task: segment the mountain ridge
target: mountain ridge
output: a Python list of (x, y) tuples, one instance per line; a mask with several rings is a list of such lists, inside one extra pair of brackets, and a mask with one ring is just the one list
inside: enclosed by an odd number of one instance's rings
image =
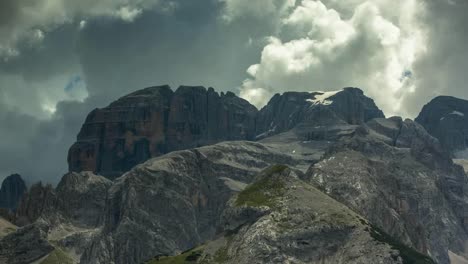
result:
[[(168, 263), (175, 259), (182, 264), (205, 260), (209, 263), (248, 263), (252, 260), (269, 264), (269, 256), (274, 257), (274, 263), (318, 263), (367, 263), (377, 258), (388, 264), (412, 263), (405, 257), (415, 257), (424, 263), (450, 264), (453, 258), (468, 258), (464, 245), (468, 240), (468, 180), (463, 168), (453, 163), (451, 153), (421, 125), (411, 120), (397, 117), (386, 118), (373, 101), (357, 88), (347, 88), (336, 92), (299, 93), (291, 92), (273, 97), (270, 105), (250, 116), (248, 111), (238, 112), (246, 118), (235, 121), (241, 126), (253, 120), (255, 127), (243, 127), (251, 132), (251, 140), (226, 140), (202, 144), (199, 136), (193, 143), (188, 139), (180, 149), (152, 157), (147, 156), (120, 176), (102, 177), (90, 171), (66, 173), (56, 188), (41, 184), (34, 184), (22, 198), (13, 222), (21, 228), (0, 240), (6, 250), (0, 251), (0, 259), (14, 259), (23, 252), (31, 252), (21, 258), (40, 262), (44, 259), (63, 257), (65, 262), (99, 264), (104, 263), (129, 264), (153, 261)], [(169, 104), (175, 104), (174, 120), (184, 123), (184, 132), (194, 128), (189, 124), (208, 124), (208, 110), (190, 107), (209, 94), (234, 117), (240, 100), (232, 93), (216, 95), (213, 89), (184, 86), (176, 98), (168, 86), (157, 88), (152, 87), (132, 93), (112, 103), (111, 112), (96, 110), (90, 113), (80, 136), (85, 144), (88, 137), (96, 141), (94, 126), (107, 128), (102, 118), (107, 117), (111, 120), (107, 136), (98, 140), (107, 141), (122, 140), (123, 131), (114, 131), (115, 123), (128, 122), (134, 130), (136, 122), (146, 123), (151, 113), (144, 109), (159, 109), (156, 115), (163, 116)], [(350, 215), (359, 216), (356, 224), (348, 225), (338, 220)], [(160, 127), (146, 126), (147, 131), (170, 131)], [(209, 128), (200, 126), (201, 135), (211, 136)], [(287, 232), (271, 233), (282, 226), (288, 227)], [(326, 218), (326, 228), (321, 228), (320, 215)], [(158, 124), (170, 124), (161, 119)], [(310, 224), (306, 227), (300, 224), (305, 221)], [(320, 206), (324, 201), (331, 206)], [(167, 93), (171, 98), (158, 94)]]

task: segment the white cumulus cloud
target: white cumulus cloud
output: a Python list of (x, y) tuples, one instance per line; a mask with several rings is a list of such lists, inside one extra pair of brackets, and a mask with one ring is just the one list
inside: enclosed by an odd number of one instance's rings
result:
[(303, 0), (282, 17), (277, 36), (271, 36), (263, 50), (259, 63), (251, 66), (246, 72), (251, 76), (241, 86), (241, 96), (253, 102), (259, 107), (264, 105), (272, 94), (288, 90), (306, 91), (321, 90), (334, 90), (347, 86), (361, 87), (367, 94), (375, 99), (380, 107), (389, 115), (393, 114), (408, 115), (402, 103), (407, 95), (415, 92), (417, 88), (411, 78), (414, 64), (417, 58), (426, 52), (425, 28), (419, 23), (419, 16), (425, 10), (419, 0), (397, 1), (386, 0), (372, 1), (347, 1), (353, 8), (342, 9), (333, 1), (321, 1)]

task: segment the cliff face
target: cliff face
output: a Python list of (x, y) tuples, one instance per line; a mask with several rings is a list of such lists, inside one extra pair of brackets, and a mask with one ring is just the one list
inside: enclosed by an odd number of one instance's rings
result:
[(232, 195), (245, 187), (246, 183), (251, 182), (257, 172), (271, 164), (280, 163), (298, 164), (300, 161), (258, 143), (257, 142), (226, 142), (190, 150), (177, 151), (146, 161), (115, 181), (108, 192), (102, 230), (87, 247), (81, 258), (81, 263), (140, 263), (157, 255), (171, 255), (191, 248), (215, 237), (220, 225), (220, 218), (228, 200)]
[(5, 179), (2, 183), (0, 191), (0, 208), (3, 208), (11, 210), (16, 210), (18, 202), (19, 202), (23, 194), (27, 189), (25, 183), (21, 177), (21, 176), (17, 174), (13, 174)]
[(256, 108), (251, 105), (246, 101), (230, 93), (220, 95), (211, 88), (181, 86), (174, 92), (167, 86), (145, 88), (121, 98), (104, 109), (96, 109), (89, 114), (77, 138), (77, 142), (70, 148), (68, 158), (70, 171), (91, 171), (109, 178), (116, 178), (136, 165), (145, 161), (152, 157), (156, 157), (171, 151), (200, 146), (228, 140), (249, 140), (254, 138)]
[(282, 95), (275, 95), (268, 104), (260, 112), (246, 101), (229, 92), (218, 94), (212, 88), (181, 86), (174, 92), (167, 86), (147, 88), (125, 96), (103, 109), (96, 109), (89, 114), (78, 136), (77, 141), (69, 150), (68, 159), (70, 171), (90, 171), (112, 179), (121, 175), (136, 165), (149, 159), (172, 151), (202, 146), (228, 140), (250, 140), (259, 139), (286, 131), (300, 124), (308, 124), (313, 126), (335, 124), (358, 125), (376, 117), (385, 117), (372, 100), (364, 95), (362, 91), (356, 88), (348, 88), (335, 92), (320, 92), (306, 93), (288, 92)]
[(468, 101), (465, 100), (447, 96), (441, 96), (434, 99), (426, 105), (423, 108), (421, 112), (415, 120), (423, 126), (430, 134), (439, 139), (439, 140), (446, 150), (454, 153), (455, 152), (464, 150), (468, 148)]
[(339, 142), (329, 149), (323, 160), (310, 167), (306, 177), (315, 185), (332, 197), (348, 206), (401, 242), (421, 252), (429, 255), (440, 263), (450, 263), (448, 250), (466, 255), (464, 246), (468, 238), (467, 229), (468, 195), (467, 190), (468, 182), (462, 168), (455, 165), (436, 139), (432, 137), (418, 124), (410, 120), (403, 121), (400, 117), (388, 119), (375, 119), (369, 122), (364, 129), (351, 138)]
[(192, 263), (236, 263), (240, 264), (259, 263), (291, 263), (330, 264), (345, 263), (350, 264), (373, 263), (398, 264), (409, 263), (434, 264), (431, 259), (407, 247), (393, 243), (382, 231), (375, 228), (362, 217), (314, 187), (301, 180), (299, 175), (285, 166), (277, 165), (265, 170), (257, 176), (255, 181), (230, 200), (223, 216), (223, 236), (176, 256), (157, 257), (147, 263), (152, 264), (176, 263), (177, 260), (190, 259)]
[[(121, 138), (112, 119), (118, 117), (131, 127), (142, 127), (133, 139), (123, 138), (125, 145), (134, 152), (137, 141), (160, 142), (160, 146), (189, 149), (148, 155), (160, 155), (141, 163), (113, 181), (89, 172), (67, 173), (56, 188), (37, 184), (24, 196), (16, 214), (16, 225), (30, 224), (0, 240), (6, 250), (0, 252), (0, 258), (13, 259), (25, 249), (35, 245), (27, 242), (30, 237), (47, 242), (41, 251), (27, 259), (44, 255), (53, 256), (52, 250), (61, 250), (78, 263), (173, 263), (252, 263), (342, 263), (434, 263), (429, 257), (442, 264), (454, 263), (450, 256), (468, 257), (465, 245), (468, 240), (468, 181), (462, 167), (454, 164), (442, 145), (419, 124), (396, 117), (385, 119), (371, 99), (365, 97), (360, 90), (352, 88), (326, 93), (288, 93), (275, 99), (257, 115), (251, 105), (239, 106), (239, 99), (230, 94), (220, 96), (202, 88), (184, 87), (175, 92), (161, 87), (145, 89), (122, 98), (104, 110), (97, 110), (90, 114), (80, 136), (81, 143), (98, 142), (94, 165), (102, 164), (114, 152), (102, 152), (100, 148), (114, 146)], [(150, 107), (167, 111), (150, 128), (144, 118), (137, 122), (131, 121), (153, 112), (137, 112), (144, 105)], [(193, 148), (189, 147), (209, 143), (208, 138), (232, 138), (256, 135), (255, 131), (265, 135), (258, 141), (231, 141)], [(242, 113), (251, 113), (244, 109), (252, 109), (253, 125), (245, 123)], [(208, 104), (207, 109), (222, 109), (208, 102), (218, 102), (224, 110), (216, 112), (203, 110), (201, 105)], [(85, 135), (95, 135), (93, 127), (103, 132), (102, 137), (85, 139)], [(114, 166), (105, 167), (112, 171), (120, 165), (117, 154)], [(140, 131), (159, 131), (161, 138)], [(230, 122), (210, 122), (219, 118)], [(119, 107), (126, 110), (117, 115)], [(230, 111), (238, 107), (244, 111)]]
[(300, 124), (307, 124), (315, 126), (344, 124), (349, 125), (360, 125), (374, 118), (380, 118), (385, 117), (383, 113), (375, 104), (373, 100), (365, 96), (361, 90), (357, 88), (345, 88), (341, 90), (332, 92), (287, 92), (281, 95), (277, 94), (272, 98), (266, 106), (259, 111), (256, 130), (258, 138), (262, 138), (290, 130)]

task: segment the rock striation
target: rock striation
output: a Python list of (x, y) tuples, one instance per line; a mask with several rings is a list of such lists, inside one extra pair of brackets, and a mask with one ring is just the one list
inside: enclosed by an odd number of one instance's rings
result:
[(2, 183), (0, 190), (0, 208), (8, 209), (13, 211), (16, 210), (18, 202), (19, 202), (22, 196), (27, 190), (26, 184), (19, 174), (14, 174), (7, 177)]
[(77, 138), (77, 142), (70, 148), (68, 158), (69, 167), (70, 171), (91, 171), (95, 173), (112, 179), (121, 175), (136, 165), (145, 161), (152, 157), (156, 157), (171, 151), (201, 146), (228, 140), (252, 140), (255, 136), (255, 118), (257, 111), (255, 107), (230, 92), (219, 94), (212, 88), (181, 86), (174, 93), (168, 85), (143, 89), (123, 97), (102, 109), (96, 109), (89, 114)]
[(39, 182), (31, 186), (28, 192), (24, 194), (19, 203), (18, 208), (15, 214), (15, 224), (19, 226), (25, 226), (34, 222), (39, 219), (43, 215), (50, 215), (55, 214), (56, 204), (56, 200), (57, 200), (55, 191), (52, 185)]
[(216, 239), (176, 256), (169, 257), (161, 256), (151, 260), (148, 264), (175, 263), (232, 263), (249, 264), (255, 259), (255, 263), (301, 263), (334, 264), (383, 263), (387, 264), (418, 263), (435, 263), (429, 257), (419, 253), (412, 249), (396, 243), (388, 235), (372, 226), (368, 221), (345, 206), (300, 179), (299, 175), (286, 166), (276, 165), (261, 172), (254, 182), (230, 200), (223, 216), (223, 234)]
[(423, 126), (428, 132), (439, 140), (446, 150), (454, 153), (458, 151), (462, 151), (468, 148), (468, 101), (466, 100), (448, 96), (440, 96), (435, 98), (430, 102), (424, 106), (421, 112), (415, 120)]
[(297, 164), (301, 162), (261, 144), (252, 142), (227, 142), (190, 150), (173, 152), (150, 160), (136, 167), (117, 180), (109, 190), (104, 216), (104, 225), (101, 232), (86, 250), (81, 259), (82, 263), (140, 263), (157, 255), (172, 255), (191, 248), (213, 238), (219, 229), (221, 216), (228, 201), (233, 194), (244, 188), (247, 183), (251, 182), (258, 172), (271, 164), (280, 163)]
[(438, 141), (432, 137), (418, 124), (410, 120), (403, 121), (400, 117), (388, 119), (375, 119), (371, 121), (352, 137), (335, 143), (321, 161), (311, 166), (306, 176), (310, 182), (337, 200), (359, 213), (373, 224), (403, 243), (425, 254), (432, 256), (439, 264), (450, 264), (449, 251), (467, 256), (464, 246), (468, 238), (466, 222), (468, 207), (467, 179), (461, 167), (452, 163), (449, 154), (444, 152)]
[[(373, 118), (385, 116), (371, 99), (365, 96), (361, 90), (356, 88), (345, 88), (341, 91), (304, 93), (290, 92), (275, 95), (260, 112), (246, 101), (229, 92), (218, 94), (212, 88), (181, 86), (174, 92), (167, 86), (145, 88), (123, 97), (102, 109), (96, 109), (89, 114), (77, 138), (77, 142), (70, 148), (68, 156), (69, 171), (89, 171), (113, 179), (128, 171), (133, 167), (149, 159), (172, 151), (202, 146), (228, 140), (249, 140), (260, 139), (286, 131), (299, 125), (359, 125)], [(311, 136), (323, 132), (308, 131)]]
[(78, 173), (72, 172), (65, 175), (56, 188), (40, 183), (33, 185), (27, 194), (25, 194), (18, 208), (15, 218), (15, 224), (26, 227), (35, 226), (45, 231), (44, 239), (49, 242), (53, 241), (54, 249), (47, 253), (49, 258), (58, 258), (67, 259), (62, 263), (77, 263), (83, 253), (85, 248), (89, 245), (94, 236), (100, 229), (104, 218), (103, 214), (106, 204), (106, 199), (108, 190), (111, 186), (112, 182), (104, 177), (95, 175), (90, 172), (84, 172)]
[[(349, 87), (337, 92), (289, 93), (275, 96), (266, 107), (259, 111), (249, 104), (230, 93), (221, 95), (201, 87), (181, 87), (175, 92), (166, 86), (148, 88), (125, 96), (104, 109), (97, 109), (90, 114), (69, 154), (72, 171), (64, 176), (57, 187), (35, 184), (22, 198), (15, 215), (14, 224), (22, 227), (0, 239), (0, 260), (24, 259), (23, 263), (49, 263), (51, 259), (61, 258), (61, 263), (114, 264), (163, 263), (381, 263), (387, 264), (432, 263), (449, 264), (468, 257), (468, 180), (462, 167), (454, 164), (445, 146), (417, 123), (397, 117), (385, 118), (377, 106), (358, 89)], [(106, 177), (96, 175), (93, 171), (104, 172)]]

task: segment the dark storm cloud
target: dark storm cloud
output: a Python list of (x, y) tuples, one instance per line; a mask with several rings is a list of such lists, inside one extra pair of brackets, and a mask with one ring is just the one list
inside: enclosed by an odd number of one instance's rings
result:
[[(87, 113), (96, 107), (103, 107), (124, 94), (147, 86), (167, 83), (175, 87), (180, 84), (214, 86), (219, 91), (236, 90), (248, 76), (245, 71), (252, 65), (298, 65), (278, 62), (303, 59), (303, 49), (314, 42), (302, 40), (308, 37), (296, 23), (284, 24), (284, 19), (303, 2), (282, 0), (205, 0), (201, 1), (113, 0), (54, 1), (48, 8), (43, 8), (48, 1), (5, 0), (0, 2), (0, 125), (0, 178), (16, 171), (26, 176), (30, 182), (41, 179), (55, 183), (67, 169), (66, 159), (69, 146), (73, 143)], [(308, 53), (320, 59), (328, 67), (316, 68), (295, 77), (280, 71), (270, 78), (256, 80), (257, 84), (263, 81), (278, 86), (276, 92), (312, 87), (362, 86), (367, 93), (382, 94), (384, 99), (394, 96), (404, 104), (399, 108), (404, 115), (414, 116), (433, 95), (444, 94), (466, 97), (466, 73), (468, 56), (465, 44), (468, 40), (465, 28), (468, 24), (465, 14), (468, 10), (466, 1), (433, 0), (429, 1), (409, 0), (404, 2), (424, 3), (424, 8), (412, 6), (413, 13), (424, 15), (421, 25), (398, 21), (403, 1), (377, 1), (379, 12), (361, 13), (360, 18), (373, 18), (378, 22), (387, 21), (400, 30), (412, 33), (412, 29), (427, 32), (427, 52), (417, 58), (412, 68), (401, 67), (395, 74), (397, 81), (416, 85), (415, 93), (384, 91), (384, 80), (376, 81), (365, 79), (388, 64), (385, 56), (405, 54), (399, 45), (388, 48), (378, 44), (375, 37), (384, 32), (390, 41), (396, 31), (388, 25), (382, 30), (370, 27), (366, 19), (361, 23), (348, 22), (356, 13), (356, 8), (366, 0), (323, 0), (326, 12), (316, 9), (311, 17), (322, 16), (338, 23), (331, 26), (326, 26), (320, 36), (333, 36), (333, 30), (345, 34), (348, 28), (342, 21), (352, 25), (357, 32), (347, 46), (329, 57), (323, 56), (313, 49)], [(274, 43), (269, 35), (283, 41)], [(333, 9), (342, 17), (337, 20)], [(266, 47), (272, 48), (270, 53), (264, 52)], [(303, 21), (314, 21), (305, 16)]]
[(468, 75), (466, 74), (468, 69), (468, 15), (468, 2), (461, 0), (433, 0), (426, 3), (429, 11), (424, 21), (429, 25), (427, 54), (418, 59), (413, 76), (420, 91), (407, 98), (404, 103), (412, 113), (417, 114), (420, 110), (422, 105), (426, 103), (436, 96), (441, 95), (448, 95), (468, 99)]
[[(262, 46), (253, 41), (273, 33), (274, 28), (269, 21), (263, 22), (254, 18), (228, 23), (220, 17), (224, 4), (215, 0), (199, 2), (178, 1), (174, 10), (165, 12), (155, 9), (145, 10), (132, 22), (101, 16), (86, 19), (86, 26), (80, 29), (78, 21), (62, 25), (47, 33), (40, 45), (19, 44), (20, 54), (0, 63), (0, 102), (9, 112), (0, 119), (1, 123), (13, 123), (17, 125), (0, 127), (0, 136), (8, 135), (11, 140), (4, 140), (0, 149), (0, 156), (9, 156), (0, 165), (0, 178), (17, 171), (30, 179), (40, 179), (56, 182), (67, 169), (66, 158), (68, 148), (74, 141), (87, 113), (96, 107), (104, 107), (111, 101), (131, 91), (151, 85), (168, 83), (175, 87), (181, 84), (188, 84), (212, 86), (220, 90), (235, 90), (245, 77), (245, 69), (251, 64), (258, 60)], [(57, 94), (69, 92), (70, 83), (78, 77), (85, 86), (90, 95), (83, 103), (67, 101), (59, 103), (54, 114), (44, 118), (47, 113), (39, 114), (47, 98), (58, 99)]]
[(76, 71), (78, 60), (76, 53), (76, 43), (78, 36), (78, 31), (76, 25), (72, 24), (65, 24), (48, 33), (46, 38), (39, 44), (33, 46), (27, 43), (19, 44), (17, 48), (21, 50), (21, 55), (4, 60), (0, 60), (0, 71), (9, 74), (19, 74), (29, 81), (39, 81), (46, 80), (52, 76), (70, 72), (72, 69)]
[(267, 36), (271, 31), (266, 24), (244, 22), (226, 23), (220, 19), (220, 10), (223, 6), (217, 1), (194, 2), (190, 1), (180, 1), (176, 10), (170, 14), (157, 14), (148, 11), (133, 23), (120, 23), (116, 24), (94, 23), (82, 34), (79, 44), (79, 50), (82, 66), (86, 76), (90, 94), (108, 93), (121, 95), (137, 88), (159, 83), (168, 83), (174, 86), (182, 84), (198, 84), (215, 87), (219, 90), (235, 89), (245, 77), (244, 73), (247, 67), (259, 59), (261, 46), (249, 44), (249, 39)]

